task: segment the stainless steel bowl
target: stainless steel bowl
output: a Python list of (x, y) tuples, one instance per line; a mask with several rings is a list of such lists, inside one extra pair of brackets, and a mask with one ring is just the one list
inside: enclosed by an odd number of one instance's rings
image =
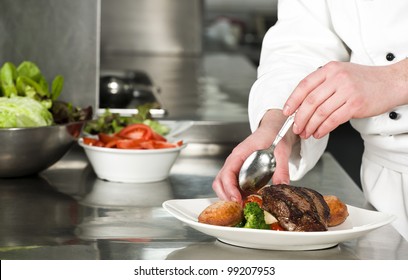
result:
[(85, 122), (74, 122), (70, 124), (28, 128), (0, 128), (0, 178), (4, 178), (21, 177), (36, 174), (46, 169), (61, 159), (77, 140), (81, 132), (83, 126)]

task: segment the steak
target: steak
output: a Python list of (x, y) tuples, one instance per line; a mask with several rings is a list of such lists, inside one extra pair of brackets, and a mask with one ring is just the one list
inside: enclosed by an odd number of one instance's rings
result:
[(282, 184), (277, 185), (269, 185), (262, 188), (257, 192), (262, 196), (263, 202), (263, 209), (272, 214), (277, 219), (279, 223), (285, 230), (301, 232), (320, 231), (327, 231), (329, 218), (330, 218), (330, 210), (322, 195), (316, 191), (312, 189), (304, 187), (299, 187)]

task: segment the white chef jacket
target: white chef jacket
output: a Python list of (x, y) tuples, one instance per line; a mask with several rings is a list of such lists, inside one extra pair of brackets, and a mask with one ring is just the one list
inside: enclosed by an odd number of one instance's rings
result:
[[(248, 106), (251, 129), (255, 130), (267, 109), (282, 109), (286, 100), (299, 81), (318, 67), (330, 61), (349, 61), (355, 63), (369, 65), (388, 65), (408, 57), (408, 0), (279, 0), (278, 5), (278, 21), (267, 33), (264, 38), (258, 71), (258, 78), (251, 89)], [(362, 163), (361, 174), (362, 187), (367, 200), (380, 211), (394, 214), (398, 217), (392, 225), (408, 240), (408, 104), (394, 109), (393, 113), (389, 112), (375, 117), (351, 120), (352, 126), (361, 133), (365, 147)], [(291, 180), (298, 180), (314, 166), (326, 148), (328, 136), (318, 140), (312, 137), (307, 140), (302, 140), (297, 153), (295, 149), (290, 161), (290, 172)]]

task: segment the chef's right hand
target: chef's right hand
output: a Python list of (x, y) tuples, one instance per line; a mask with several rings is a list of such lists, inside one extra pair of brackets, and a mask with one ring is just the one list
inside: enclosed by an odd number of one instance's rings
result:
[[(238, 175), (242, 165), (249, 155), (255, 151), (269, 147), (272, 143), (286, 119), (281, 110), (269, 110), (264, 116), (258, 128), (249, 136), (243, 141), (235, 147), (231, 154), (227, 158), (223, 166), (216, 177), (212, 186), (214, 191), (221, 200), (230, 200), (242, 202), (244, 194), (240, 191), (238, 180)], [(289, 184), (289, 169), (288, 164), (293, 144), (297, 141), (298, 137), (290, 130), (277, 146), (274, 153), (276, 158), (276, 169), (272, 178), (273, 184)]]

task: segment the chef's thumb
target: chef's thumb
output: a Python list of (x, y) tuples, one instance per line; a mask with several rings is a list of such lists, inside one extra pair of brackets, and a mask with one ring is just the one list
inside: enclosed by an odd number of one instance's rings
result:
[(288, 184), (290, 183), (289, 170), (289, 166), (287, 165), (285, 166), (277, 166), (275, 171), (272, 177), (272, 183), (276, 185), (277, 184)]

